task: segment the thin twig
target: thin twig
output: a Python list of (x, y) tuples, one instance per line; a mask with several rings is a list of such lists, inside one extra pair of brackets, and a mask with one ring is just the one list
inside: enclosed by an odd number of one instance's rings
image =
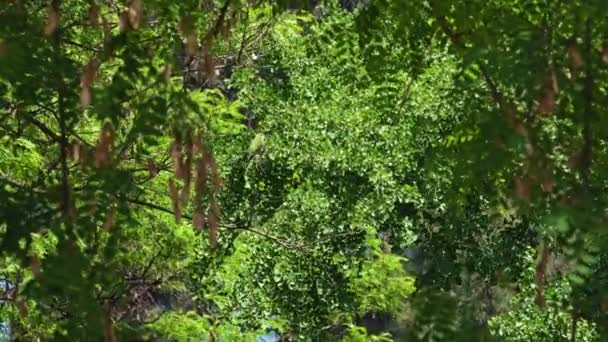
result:
[[(274, 242), (283, 247), (287, 249), (294, 249), (294, 248), (306, 251), (310, 250), (302, 245), (292, 244), (284, 241), (279, 238), (266, 233), (262, 231), (247, 227), (242, 227), (234, 225), (225, 225), (225, 224), (218, 227), (222, 229), (233, 230), (240, 230), (250, 232), (263, 237)], [(125, 200), (130, 203), (136, 204), (142, 206), (169, 214), (174, 215), (174, 213), (171, 209), (152, 203), (136, 199), (128, 198)], [(191, 216), (182, 213), (182, 218), (189, 220), (193, 220)]]

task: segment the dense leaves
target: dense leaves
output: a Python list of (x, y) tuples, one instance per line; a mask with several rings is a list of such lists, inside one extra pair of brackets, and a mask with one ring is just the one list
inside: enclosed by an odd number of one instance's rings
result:
[(233, 1), (229, 0), (25, 1), (7, 1), (0, 9), (0, 231), (0, 319), (4, 337), (16, 340), (221, 340), (343, 341), (602, 340), (608, 331), (605, 211), (606, 138), (605, 119), (608, 52), (608, 5), (603, 1), (492, 0), (488, 1)]

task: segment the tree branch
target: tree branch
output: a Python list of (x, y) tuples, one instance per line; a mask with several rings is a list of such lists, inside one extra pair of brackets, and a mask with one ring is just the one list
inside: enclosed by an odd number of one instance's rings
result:
[(0, 184), (5, 183), (19, 189), (23, 191), (25, 191), (38, 194), (47, 194), (43, 191), (38, 189), (32, 188), (29, 186), (25, 184), (19, 183), (6, 177), (4, 174), (0, 173)]
[[(479, 60), (475, 62), (481, 71), (484, 81), (489, 88), (491, 97), (498, 109), (503, 115), (510, 127), (516, 132), (527, 139), (529, 139), (529, 134), (522, 119), (517, 114), (517, 109), (514, 101), (506, 97), (500, 90), (496, 82), (492, 78), (486, 64)], [(463, 39), (464, 33), (455, 32), (446, 18), (440, 11), (439, 4), (441, 0), (435, 0), (431, 2), (431, 14), (437, 21), (443, 32), (450, 40), (453, 46), (461, 50), (467, 49)], [(528, 148), (528, 153), (532, 152), (533, 148)], [(531, 146), (528, 140), (527, 146)]]
[[(439, 0), (436, 0), (431, 2), (432, 15), (437, 21), (442, 30), (456, 48), (464, 50), (466, 47), (462, 39), (462, 34), (456, 33), (452, 29), (449, 23), (439, 9)], [(489, 72), (484, 64), (477, 62), (478, 65), (482, 73), (484, 80), (490, 89), (491, 95), (493, 99), (501, 110), (507, 114), (506, 102), (503, 96), (495, 82), (492, 79)]]
[[(292, 249), (296, 248), (305, 251), (309, 251), (309, 249), (303, 245), (291, 244), (279, 238), (258, 230), (252, 228), (244, 227), (240, 227), (232, 225), (221, 225), (218, 227), (222, 229), (235, 230), (240, 230), (250, 232), (265, 238), (272, 241), (281, 246), (287, 249)], [(126, 198), (125, 200), (128, 202), (169, 214), (174, 215), (174, 213), (171, 209), (152, 203), (136, 199)], [(192, 220), (192, 217), (183, 213), (181, 217), (188, 220)]]
[(49, 128), (40, 121), (35, 118), (32, 116), (27, 116), (26, 119), (28, 121), (38, 128), (41, 131), (48, 137), (53, 141), (58, 142), (60, 142), (61, 138), (61, 137), (56, 134)]
[(213, 28), (208, 34), (208, 36), (215, 36), (220, 32), (221, 28), (224, 23), (225, 17), (230, 4), (231, 0), (225, 0), (225, 2), (221, 9), (220, 8), (220, 13), (217, 19)]
[(242, 34), (240, 47), (238, 52), (236, 60), (237, 64), (239, 64), (241, 60), (245, 46), (246, 36), (247, 31), (249, 23), (249, 8), (247, 5), (245, 17), (245, 22), (243, 30), (243, 34)]

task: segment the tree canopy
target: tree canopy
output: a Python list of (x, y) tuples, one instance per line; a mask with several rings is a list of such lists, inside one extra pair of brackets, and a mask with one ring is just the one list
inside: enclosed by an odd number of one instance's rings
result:
[(0, 10), (0, 340), (209, 341), (600, 341), (608, 338), (608, 240), (607, 229), (608, 133), (603, 115), (608, 106), (608, 1), (494, 0), (305, 0), (50, 0), (6, 0)]

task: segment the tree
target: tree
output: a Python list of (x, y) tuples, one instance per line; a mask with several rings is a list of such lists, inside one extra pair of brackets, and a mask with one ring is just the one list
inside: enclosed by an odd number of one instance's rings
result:
[[(170, 339), (247, 340), (271, 332), (286, 340), (443, 340), (534, 339), (543, 316), (548, 314), (560, 337), (599, 338), (606, 325), (604, 198), (605, 135), (601, 113), (605, 106), (607, 5), (600, 1), (562, 3), (542, 0), (440, 1), (151, 1), (52, 1), (9, 1), (0, 12), (0, 84), (0, 242), (2, 246), (0, 319), (9, 323), (13, 339), (63, 339), (148, 340)], [(532, 267), (530, 248), (536, 248), (536, 264)]]
[[(136, 328), (153, 318), (163, 292), (187, 293), (188, 269), (198, 247), (216, 245), (219, 214), (217, 200), (220, 182), (213, 152), (213, 136), (235, 127), (240, 117), (237, 104), (230, 104), (223, 94), (210, 90), (188, 91), (185, 75), (214, 80), (216, 54), (224, 47), (214, 43), (216, 37), (229, 34), (244, 9), (227, 1), (219, 7), (209, 1), (200, 9), (197, 2), (166, 3), (134, 1), (127, 2), (39, 1), (29, 2), (11, 1), (0, 10), (3, 26), (1, 30), (0, 91), (2, 95), (2, 158), (0, 226), (3, 230), (2, 249), (6, 258), (6, 299), (16, 305), (10, 316), (13, 337), (25, 339), (65, 335), (75, 338), (103, 335), (106, 340), (114, 340), (114, 321)], [(193, 216), (196, 229), (208, 232), (209, 244), (204, 243), (192, 228), (179, 223), (184, 218)], [(200, 63), (196, 73), (182, 73), (179, 69), (192, 67)], [(165, 216), (166, 212), (174, 214), (177, 224)]]

